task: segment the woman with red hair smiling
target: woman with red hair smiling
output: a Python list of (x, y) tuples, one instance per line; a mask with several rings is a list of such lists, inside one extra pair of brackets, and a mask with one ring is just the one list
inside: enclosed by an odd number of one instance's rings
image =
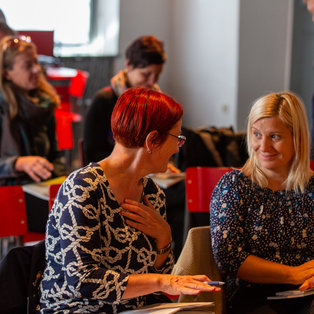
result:
[(140, 87), (128, 89), (120, 96), (113, 111), (111, 123), (116, 144), (111, 155), (97, 163), (91, 163), (87, 166), (72, 173), (62, 185), (50, 214), (47, 226), (46, 247), (46, 267), (41, 285), (40, 312), (73, 312), (116, 313), (154, 303), (165, 302), (166, 296), (155, 292), (165, 292), (171, 294), (197, 294), (201, 291), (217, 291), (221, 290), (203, 282), (210, 280), (205, 275), (189, 276), (180, 276), (170, 275), (173, 264), (173, 257), (171, 249), (171, 231), (166, 219), (165, 196), (161, 189), (146, 175), (155, 172), (166, 171), (169, 158), (183, 145), (185, 138), (180, 135), (183, 111), (181, 105), (169, 97), (157, 91)]

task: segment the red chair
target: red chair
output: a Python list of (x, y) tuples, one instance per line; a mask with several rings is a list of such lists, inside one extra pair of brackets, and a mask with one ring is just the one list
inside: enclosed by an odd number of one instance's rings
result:
[(216, 185), (222, 176), (227, 172), (231, 171), (234, 168), (226, 167), (188, 167), (186, 170), (186, 209), (184, 227), (184, 237), (185, 239), (190, 228), (194, 227), (203, 226), (209, 225), (209, 207), (212, 193)]
[(1, 205), (0, 216), (0, 237), (17, 236), (24, 236), (27, 231), (27, 224), (25, 203), (24, 192), (21, 186), (4, 186), (0, 188), (0, 201)]
[(310, 166), (313, 171), (314, 171), (314, 160), (311, 160), (310, 162)]
[(231, 171), (234, 168), (226, 167), (191, 167), (186, 169), (186, 196), (187, 208), (189, 212), (209, 212), (209, 206), (212, 193), (216, 185), (222, 176), (227, 172)]
[[(80, 122), (82, 119), (81, 115), (72, 111), (72, 102), (75, 98), (79, 99), (83, 97), (89, 75), (87, 72), (80, 70), (76, 70), (76, 75), (70, 79), (70, 83), (68, 86), (64, 85), (55, 87), (61, 98), (61, 103), (58, 109), (57, 107), (55, 112), (56, 120), (56, 130), (58, 146), (59, 150), (68, 150), (72, 149), (74, 145), (73, 139), (73, 135), (72, 122)], [(55, 80), (63, 82), (67, 82), (69, 80), (62, 79), (62, 77), (54, 76)], [(52, 76), (48, 76), (49, 81), (53, 84)]]
[(60, 188), (61, 184), (53, 184), (49, 186), (49, 211), (51, 210), (54, 203), (54, 201), (58, 192), (59, 188)]
[(0, 258), (5, 256), (9, 250), (13, 246), (19, 246), (23, 245), (23, 239), (27, 231), (27, 222), (25, 202), (24, 194), (23, 190), (21, 186), (4, 186), (0, 188), (0, 201), (1, 205), (0, 216), (0, 237), (3, 239), (0, 239), (0, 248), (1, 246)]

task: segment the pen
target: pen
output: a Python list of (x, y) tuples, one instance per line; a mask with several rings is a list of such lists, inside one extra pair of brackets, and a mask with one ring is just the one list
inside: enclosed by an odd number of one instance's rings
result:
[(221, 286), (225, 284), (225, 282), (217, 281), (210, 281), (206, 282), (203, 282), (209, 285), (216, 286)]

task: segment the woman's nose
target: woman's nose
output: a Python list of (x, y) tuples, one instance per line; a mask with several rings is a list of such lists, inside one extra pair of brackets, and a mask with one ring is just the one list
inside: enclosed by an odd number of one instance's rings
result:
[(270, 144), (269, 140), (265, 137), (263, 139), (262, 137), (261, 144), (261, 150), (266, 151), (269, 149), (270, 145)]

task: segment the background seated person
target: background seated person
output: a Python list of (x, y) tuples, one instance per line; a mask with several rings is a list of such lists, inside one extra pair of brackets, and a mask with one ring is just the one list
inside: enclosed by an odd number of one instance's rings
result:
[(235, 170), (223, 176), (213, 192), (210, 208), (212, 244), (217, 265), (227, 281), (227, 299), (230, 313), (310, 313), (310, 307), (314, 296), (283, 300), (267, 300), (268, 296), (274, 295), (276, 291), (313, 288), (314, 264), (313, 230), (314, 188), (314, 176), (310, 169), (309, 152), (309, 132), (304, 107), (300, 99), (292, 92), (270, 93), (257, 100), (250, 111), (247, 130), (247, 138), (249, 159), (241, 170)]
[(153, 36), (142, 36), (132, 42), (125, 52), (126, 62), (126, 68), (115, 75), (111, 80), (110, 85), (100, 90), (95, 96), (87, 113), (84, 123), (84, 154), (87, 164), (92, 161), (98, 161), (110, 155), (114, 146), (114, 142), (112, 136), (110, 121), (112, 111), (118, 98), (127, 88), (134, 87), (141, 87), (150, 88), (155, 90), (159, 90), (158, 84), (156, 84), (161, 73), (166, 59), (166, 55), (161, 41)]
[(35, 45), (26, 37), (4, 37), (0, 44), (0, 133), (0, 185), (10, 185), (23, 184), (28, 182), (45, 180), (53, 176), (65, 175), (65, 168), (57, 148), (55, 132), (55, 121), (54, 110), (59, 102), (58, 96), (53, 88), (46, 80), (37, 61), (37, 55)]
[(46, 267), (41, 284), (41, 296), (40, 305), (42, 313), (60, 311), (81, 312), (114, 313), (137, 308), (153, 303), (166, 302), (164, 294), (151, 294), (162, 291), (171, 294), (196, 294), (202, 291), (219, 291), (219, 289), (209, 286), (203, 282), (209, 280), (205, 275), (189, 276), (180, 276), (170, 275), (173, 265), (173, 257), (171, 249), (171, 231), (166, 219), (165, 196), (162, 191), (147, 174), (166, 171), (169, 158), (179, 150), (181, 126), (183, 111), (181, 105), (162, 93), (150, 89), (130, 88), (121, 95), (112, 113), (111, 122), (115, 144), (113, 152), (106, 158), (97, 163), (91, 163), (87, 166), (72, 173), (61, 186), (48, 220), (46, 239)]

